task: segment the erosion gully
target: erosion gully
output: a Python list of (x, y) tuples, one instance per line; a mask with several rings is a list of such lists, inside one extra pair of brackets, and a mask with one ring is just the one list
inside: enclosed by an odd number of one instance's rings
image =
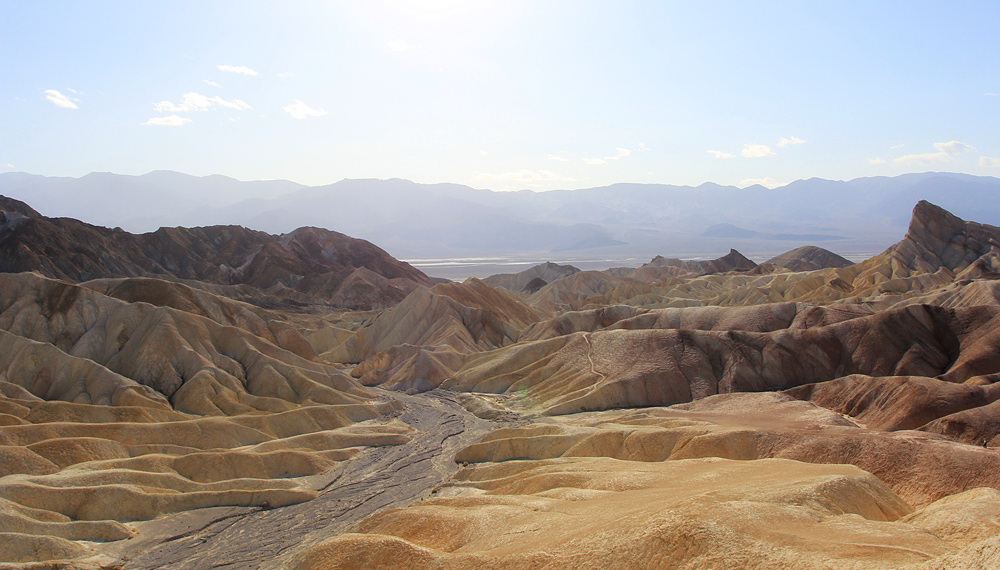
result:
[(403, 506), (428, 497), (459, 469), (453, 458), (457, 451), (477, 441), (493, 429), (521, 421), (514, 414), (493, 420), (481, 419), (463, 408), (449, 391), (435, 390), (421, 395), (382, 391), (383, 397), (401, 402), (403, 408), (395, 417), (414, 428), (413, 438), (406, 444), (373, 448), (340, 464), (324, 476), (318, 497), (307, 502), (271, 509), (236, 507), (223, 507), (187, 512), (142, 524), (137, 538), (112, 544), (104, 551), (126, 569), (174, 568), (194, 570), (224, 568), (282, 568), (296, 550), (349, 530), (363, 518), (380, 511)]

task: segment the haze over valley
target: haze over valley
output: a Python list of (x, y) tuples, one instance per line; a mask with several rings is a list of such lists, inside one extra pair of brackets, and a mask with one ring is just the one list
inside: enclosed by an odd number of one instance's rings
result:
[(483, 277), (504, 271), (503, 266), (532, 265), (549, 259), (580, 263), (590, 270), (641, 263), (657, 255), (687, 258), (719, 256), (732, 247), (760, 261), (802, 244), (823, 244), (859, 262), (889, 246), (906, 227), (912, 203), (925, 198), (961, 215), (1000, 225), (1000, 179), (951, 173), (929, 173), (838, 181), (810, 179), (771, 189), (758, 186), (739, 188), (707, 183), (694, 187), (648, 184), (622, 184), (583, 190), (499, 192), (449, 184), (418, 184), (404, 180), (346, 180), (326, 186), (306, 187), (285, 181), (242, 182), (220, 176), (196, 177), (161, 171), (133, 177), (97, 172), (80, 178), (55, 178), (14, 173), (0, 174), (0, 194), (31, 202), (44, 215), (76, 217), (90, 223), (142, 233), (173, 226), (237, 225), (272, 233), (287, 233), (304, 226), (328, 228), (377, 243), (398, 258), (412, 259), (430, 275), (448, 278)]

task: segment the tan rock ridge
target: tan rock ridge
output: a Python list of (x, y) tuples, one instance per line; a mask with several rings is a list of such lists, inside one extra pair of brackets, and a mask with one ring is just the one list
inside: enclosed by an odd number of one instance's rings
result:
[(801, 273), (747, 271), (722, 274), (705, 274), (694, 277), (675, 260), (663, 260), (659, 265), (669, 269), (662, 274), (644, 268), (657, 266), (650, 264), (636, 270), (610, 270), (605, 277), (592, 275), (573, 281), (550, 283), (532, 297), (533, 303), (547, 310), (580, 310), (615, 304), (649, 308), (707, 305), (732, 306), (792, 301), (809, 303), (862, 302), (876, 301), (885, 307), (911, 296), (928, 294), (961, 279), (993, 278), (1000, 273), (1000, 229), (988, 225), (964, 221), (923, 200), (915, 206), (909, 230), (902, 240), (882, 253), (858, 264)]
[(946, 567), (986, 559), (995, 549), (1000, 502), (996, 501), (998, 480), (996, 454), (928, 435), (889, 434), (863, 429), (826, 410), (776, 394), (726, 394), (685, 406), (590, 413), (494, 432), (455, 457), (469, 464), (434, 499), (369, 517), (355, 530), (305, 549), (296, 556), (292, 568), (321, 568), (351, 566), (386, 568), (401, 564), (417, 568), (526, 567), (728, 567), (863, 568)]
[(0, 275), (0, 328), (14, 335), (50, 345), (52, 357), (40, 362), (28, 377), (22, 364), (16, 361), (9, 371), (6, 382), (22, 381), (22, 387), (50, 399), (67, 399), (69, 394), (52, 392), (51, 377), (65, 383), (76, 376), (65, 371), (54, 375), (54, 366), (76, 367), (87, 361), (99, 364), (110, 377), (122, 377), (162, 393), (179, 410), (202, 414), (230, 414), (261, 410), (273, 411), (289, 409), (298, 404), (312, 402), (333, 404), (366, 401), (372, 396), (344, 374), (280, 348), (249, 332), (169, 307), (156, 307), (143, 303), (126, 303), (83, 287), (27, 273)]
[(267, 311), (182, 285), (151, 279), (115, 279), (78, 285), (32, 273), (0, 274), (0, 504), (1, 562), (26, 563), (93, 556), (89, 541), (119, 541), (135, 535), (128, 522), (207, 507), (274, 507), (310, 500), (330, 469), (370, 448), (407, 442), (412, 429), (386, 417), (400, 410), (397, 403), (381, 400), (346, 374), (278, 346), (306, 342), (301, 335)]
[[(589, 410), (682, 403), (717, 393), (784, 389), (852, 374), (937, 376), (950, 382), (981, 382), (1000, 371), (1000, 337), (995, 322), (1000, 316), (1000, 308), (976, 307), (955, 310), (923, 305), (870, 314), (830, 309), (801, 310), (794, 304), (743, 310), (742, 315), (717, 309), (674, 311), (676, 325), (691, 328), (654, 328), (646, 330), (603, 330), (523, 343), (463, 357), (461, 366), (445, 377), (439, 386), (453, 390), (520, 395), (523, 407), (552, 415)], [(399, 374), (408, 368), (395, 361), (384, 362), (381, 381), (404, 388), (415, 387)], [(622, 327), (652, 315), (648, 313), (621, 322)], [(660, 315), (662, 326), (670, 326), (669, 315)]]
[(452, 349), (461, 353), (476, 352), (510, 344), (515, 341), (524, 327), (543, 318), (544, 314), (539, 310), (529, 306), (513, 294), (503, 289), (495, 289), (476, 279), (470, 279), (463, 283), (440, 284), (430, 289), (422, 288), (415, 291), (395, 307), (384, 311), (337, 346), (320, 356), (327, 362), (359, 362), (398, 345), (429, 346)]

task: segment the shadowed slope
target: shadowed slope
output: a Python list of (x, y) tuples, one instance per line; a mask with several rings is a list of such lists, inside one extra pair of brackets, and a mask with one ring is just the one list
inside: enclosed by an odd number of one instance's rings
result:
[(6, 223), (0, 235), (0, 272), (37, 271), (49, 277), (78, 281), (100, 278), (155, 276), (196, 280), (228, 285), (243, 284), (279, 292), (285, 288), (335, 304), (363, 308), (388, 306), (397, 302), (419, 285), (431, 286), (432, 282), (421, 271), (395, 259), (371, 243), (319, 228), (301, 228), (279, 237), (237, 226), (217, 226), (194, 228), (161, 228), (155, 232), (137, 235), (92, 225), (68, 218), (39, 217), (18, 218), (17, 223)]

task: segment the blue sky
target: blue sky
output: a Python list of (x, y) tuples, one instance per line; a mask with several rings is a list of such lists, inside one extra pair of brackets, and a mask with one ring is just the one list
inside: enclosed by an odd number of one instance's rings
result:
[(933, 170), (1000, 176), (1000, 2), (801, 2), (533, 1), (285, 2), (62, 2), (0, 0), (0, 63), (0, 170), (75, 177), (97, 170), (136, 175), (163, 168), (197, 175), (222, 174), (245, 180), (283, 178), (315, 186), (347, 178), (406, 178), (420, 182), (453, 182), (500, 190), (593, 187), (617, 182), (778, 184), (809, 177), (840, 179)]

